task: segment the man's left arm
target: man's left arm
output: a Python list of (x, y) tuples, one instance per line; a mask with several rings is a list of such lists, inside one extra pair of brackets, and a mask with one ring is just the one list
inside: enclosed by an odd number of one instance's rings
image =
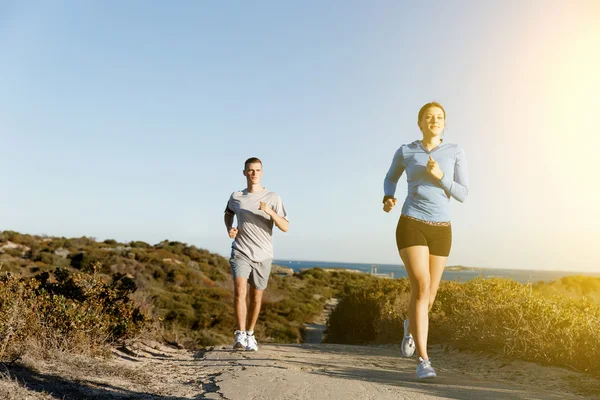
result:
[[(289, 222), (286, 217), (278, 214), (278, 212), (267, 203), (263, 202), (260, 202), (260, 209), (268, 215), (279, 229), (284, 232), (287, 232), (289, 228)], [(285, 211), (283, 213), (285, 216)]]

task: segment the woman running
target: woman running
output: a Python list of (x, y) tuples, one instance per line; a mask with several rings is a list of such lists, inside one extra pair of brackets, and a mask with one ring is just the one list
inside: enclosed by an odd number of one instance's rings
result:
[(403, 205), (396, 232), (397, 246), (411, 283), (411, 297), (409, 307), (408, 319), (404, 321), (404, 336), (401, 348), (404, 356), (411, 357), (417, 351), (418, 363), (416, 373), (418, 378), (433, 378), (437, 375), (431, 364), (427, 352), (429, 313), (436, 295), (451, 247), (452, 237), (450, 218), (450, 198), (452, 197), (463, 203), (468, 193), (467, 165), (464, 151), (457, 145), (445, 142), (442, 137), (445, 126), (446, 114), (443, 106), (435, 101), (424, 105), (418, 113), (418, 125), (424, 138), (402, 146), (396, 151), (390, 168), (384, 180), (383, 211), (390, 212), (398, 202), (394, 196), (399, 178), (406, 171), (408, 186), (408, 193)]

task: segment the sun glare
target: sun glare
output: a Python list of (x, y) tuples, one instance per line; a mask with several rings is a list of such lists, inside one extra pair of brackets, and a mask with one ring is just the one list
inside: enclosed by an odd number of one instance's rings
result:
[(545, 82), (549, 87), (544, 91), (548, 96), (542, 101), (547, 107), (548, 114), (543, 117), (549, 119), (551, 132), (546, 143), (550, 146), (549, 153), (553, 156), (559, 156), (561, 170), (552, 172), (555, 177), (566, 178), (577, 187), (582, 199), (586, 194), (597, 199), (600, 194), (598, 171), (599, 159), (593, 155), (597, 152), (596, 142), (599, 136), (597, 121), (600, 110), (600, 27), (582, 31), (570, 40), (565, 48), (557, 49), (560, 53), (556, 65), (549, 67), (550, 73)]

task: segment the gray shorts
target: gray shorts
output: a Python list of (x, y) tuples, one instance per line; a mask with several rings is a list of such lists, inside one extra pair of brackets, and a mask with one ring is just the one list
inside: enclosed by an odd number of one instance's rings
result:
[(254, 262), (238, 250), (232, 249), (230, 260), (229, 259), (232, 271), (233, 278), (244, 278), (248, 279), (249, 283), (257, 289), (262, 290), (266, 289), (271, 269), (272, 259), (268, 259), (261, 262)]

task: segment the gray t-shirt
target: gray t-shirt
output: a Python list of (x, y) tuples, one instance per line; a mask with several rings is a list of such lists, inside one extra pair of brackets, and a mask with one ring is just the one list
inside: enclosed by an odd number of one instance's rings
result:
[(232, 193), (228, 202), (225, 212), (235, 214), (238, 224), (238, 233), (232, 245), (232, 248), (241, 252), (251, 260), (255, 262), (262, 262), (273, 257), (272, 231), (274, 223), (268, 215), (263, 211), (259, 209), (261, 201), (266, 203), (272, 207), (279, 216), (287, 219), (287, 215), (281, 199), (275, 192), (272, 192), (265, 188), (264, 190), (258, 193), (250, 193), (246, 189)]

